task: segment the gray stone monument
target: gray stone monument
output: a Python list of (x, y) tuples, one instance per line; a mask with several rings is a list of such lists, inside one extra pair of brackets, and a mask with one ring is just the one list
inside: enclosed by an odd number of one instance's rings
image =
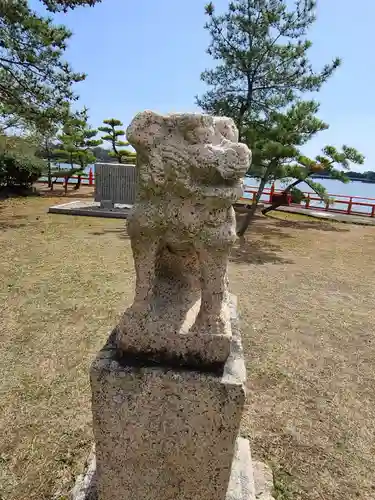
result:
[(138, 192), (128, 223), (136, 272), (136, 287), (134, 301), (93, 363), (91, 374), (93, 424), (96, 447), (96, 471), (91, 465), (91, 497), (106, 500), (252, 500), (256, 497), (249, 444), (238, 435), (245, 400), (245, 367), (237, 321), (235, 300), (227, 290), (227, 265), (229, 252), (236, 238), (233, 204), (241, 195), (243, 177), (251, 162), (251, 154), (247, 146), (238, 142), (238, 133), (231, 119), (195, 114), (176, 114), (163, 116), (147, 111), (136, 115), (127, 131), (127, 138), (136, 150), (138, 159)]
[(134, 165), (119, 164), (111, 163), (95, 163), (95, 192), (94, 196), (95, 202), (100, 202), (101, 208), (108, 209), (112, 209), (115, 204), (128, 205), (133, 205), (136, 191), (136, 169)]

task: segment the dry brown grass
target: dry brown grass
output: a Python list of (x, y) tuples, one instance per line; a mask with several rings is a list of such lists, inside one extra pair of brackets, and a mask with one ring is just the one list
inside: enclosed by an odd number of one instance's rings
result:
[(250, 436), (254, 454), (270, 463), (275, 471), (278, 500), (335, 500), (350, 499), (373, 500), (375, 496), (375, 394), (373, 387), (375, 372), (374, 304), (375, 298), (374, 278), (375, 270), (373, 255), (375, 243), (375, 228), (292, 220), (258, 219), (245, 241), (238, 244), (233, 256), (234, 263), (231, 267), (232, 290), (238, 295), (242, 315), (244, 343), (248, 364), (249, 398), (244, 420), (244, 431)]
[(40, 500), (60, 498), (70, 485), (74, 476), (80, 471), (91, 442), (88, 368), (93, 356), (103, 343), (110, 328), (114, 326), (117, 314), (131, 302), (133, 290), (133, 267), (128, 240), (119, 238), (124, 234), (124, 221), (54, 215), (45, 214), (48, 207), (59, 199), (28, 198), (4, 201), (0, 206), (0, 247), (2, 264), (0, 290), (1, 301), (0, 328), (0, 498), (8, 500)]
[[(375, 467), (374, 394), (372, 387), (375, 365), (373, 263), (375, 228), (323, 223), (289, 218), (285, 220), (258, 218), (244, 241), (238, 243), (231, 258), (230, 273), (232, 290), (238, 295), (243, 321), (243, 333), (248, 362), (249, 396), (243, 428), (252, 440), (253, 454), (270, 462), (275, 472), (278, 500), (312, 500), (373, 499)], [(47, 208), (59, 199), (31, 198), (5, 201), (0, 206), (1, 293), (0, 338), (0, 496), (3, 500), (47, 500), (64, 498), (89, 451), (91, 438), (88, 366), (120, 313), (131, 300), (133, 291), (133, 264), (122, 221), (46, 214)]]

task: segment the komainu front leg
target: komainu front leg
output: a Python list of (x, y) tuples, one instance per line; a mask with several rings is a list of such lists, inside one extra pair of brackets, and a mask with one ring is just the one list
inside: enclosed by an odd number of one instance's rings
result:
[(152, 298), (155, 275), (155, 262), (159, 246), (159, 240), (150, 238), (150, 236), (142, 238), (138, 237), (131, 240), (136, 274), (136, 280), (135, 295), (133, 303), (131, 307), (127, 309), (123, 315), (118, 328), (118, 345), (120, 346), (126, 342), (127, 336), (137, 334), (142, 331), (152, 306), (151, 302)]
[(131, 309), (138, 310), (148, 309), (150, 304), (154, 284), (156, 256), (159, 248), (159, 240), (157, 239), (152, 240), (150, 237), (144, 238), (139, 238), (135, 239), (132, 239), (131, 243), (134, 260), (136, 275), (136, 282), (134, 302)]
[(226, 309), (227, 305), (225, 300), (227, 292), (227, 273), (228, 249), (205, 248), (198, 251), (201, 273), (201, 305), (193, 330), (209, 334), (230, 334), (231, 332), (229, 315)]

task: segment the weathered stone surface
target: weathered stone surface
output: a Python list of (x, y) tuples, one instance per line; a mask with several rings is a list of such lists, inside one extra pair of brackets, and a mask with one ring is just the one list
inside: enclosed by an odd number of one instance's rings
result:
[[(251, 459), (250, 448), (248, 440), (239, 436), (236, 441), (235, 449), (228, 488), (226, 493), (225, 500), (274, 500), (273, 497), (264, 497), (262, 491), (256, 491), (254, 483), (253, 467)], [(97, 488), (96, 473), (96, 457), (91, 455), (86, 474), (78, 477), (75, 486), (72, 491), (71, 500), (99, 500)]]
[(271, 468), (267, 464), (257, 461), (253, 461), (253, 468), (254, 480), (256, 495), (256, 500), (274, 500), (273, 494), (274, 488), (273, 476)]
[(255, 500), (255, 490), (252, 464), (249, 441), (241, 437), (237, 437), (235, 452), (233, 460), (230, 480), (225, 500)]
[[(234, 455), (231, 468), (231, 474), (225, 500), (275, 500), (272, 494), (274, 489), (273, 476), (270, 467), (262, 462), (256, 461), (252, 462), (249, 443), (248, 439), (237, 437)], [(92, 452), (87, 462), (86, 472), (78, 477), (71, 496), (71, 500), (99, 500), (97, 488), (96, 471), (96, 458), (94, 452)]]
[(87, 461), (87, 467), (85, 473), (77, 477), (75, 484), (72, 490), (71, 495), (72, 500), (98, 500), (97, 490), (96, 471), (96, 465), (95, 446), (93, 446), (92, 450), (89, 457)]
[[(201, 371), (161, 366), (151, 362), (147, 358), (122, 356), (116, 348), (113, 335), (93, 363), (91, 373), (93, 425), (96, 444), (97, 474), (100, 500), (121, 500), (133, 498), (139, 500), (224, 500), (227, 494), (238, 431), (245, 398), (245, 369), (239, 333), (234, 320), (231, 352), (221, 372)], [(240, 488), (237, 475), (234, 483)]]
[(248, 441), (237, 438), (245, 399), (245, 368), (235, 308), (227, 289), (227, 265), (229, 252), (236, 238), (235, 216), (232, 205), (242, 193), (242, 179), (250, 164), (251, 155), (247, 146), (238, 143), (238, 134), (232, 120), (195, 114), (178, 114), (167, 116), (145, 111), (136, 116), (127, 131), (128, 140), (137, 151), (137, 198), (127, 221), (135, 263), (136, 277), (135, 298), (92, 365), (91, 374), (93, 425), (96, 447), (96, 470), (83, 485), (93, 496), (103, 500), (255, 500), (255, 491)]
[(134, 303), (124, 314), (117, 333), (117, 345), (123, 352), (142, 353), (156, 359), (167, 354), (183, 364), (190, 364), (192, 360), (208, 365), (224, 363), (229, 355), (232, 335), (227, 304), (227, 265), (229, 252), (236, 238), (235, 216), (232, 205), (242, 195), (242, 179), (250, 164), (251, 154), (246, 145), (238, 143), (238, 134), (232, 119), (195, 114), (179, 114), (163, 116), (147, 111), (136, 116), (127, 130), (127, 138), (137, 151), (138, 165), (138, 192), (135, 204), (128, 218), (128, 231), (131, 239), (136, 271), (136, 286)]

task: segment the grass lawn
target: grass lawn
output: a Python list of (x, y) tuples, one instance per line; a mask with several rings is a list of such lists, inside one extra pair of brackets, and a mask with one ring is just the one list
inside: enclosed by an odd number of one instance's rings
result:
[[(243, 421), (243, 433), (251, 437), (253, 456), (269, 461), (275, 473), (277, 500), (337, 500), (348, 499), (373, 500), (375, 496), (375, 395), (373, 384), (375, 368), (374, 313), (374, 267), (375, 228), (336, 224), (291, 217), (258, 218), (244, 240), (238, 243), (232, 255), (230, 267), (231, 290), (238, 295), (242, 318), (244, 344), (248, 365), (248, 401)], [(124, 230), (124, 221), (46, 214), (47, 207), (60, 201), (53, 197), (5, 200), (0, 205), (0, 247), (2, 259), (0, 290), (0, 328), (0, 500), (63, 500), (91, 449), (89, 369), (92, 358), (105, 341), (118, 316), (132, 300), (134, 276), (130, 245)]]

